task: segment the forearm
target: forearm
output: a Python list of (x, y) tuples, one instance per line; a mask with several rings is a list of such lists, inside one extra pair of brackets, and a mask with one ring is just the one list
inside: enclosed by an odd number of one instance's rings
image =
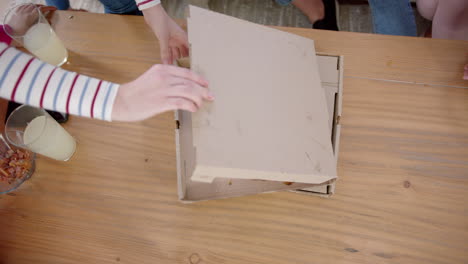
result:
[(439, 2), (436, 9), (433, 20), (432, 29), (432, 38), (454, 39), (463, 40), (468, 40), (468, 2), (465, 0), (445, 0)]
[(88, 117), (110, 121), (112, 116), (112, 110), (119, 85), (64, 70), (45, 63), (27, 54), (21, 52), (9, 46), (5, 43), (0, 43), (0, 97), (17, 102), (47, 109), (81, 116)]
[(165, 11), (161, 4), (157, 4), (142, 10), (144, 15), (145, 21), (152, 30), (158, 39), (161, 58), (163, 64), (172, 64), (174, 60), (183, 57), (188, 56), (188, 39), (187, 34)]
[(161, 4), (159, 4), (142, 10), (146, 23), (151, 27), (153, 31), (157, 30), (157, 27), (167, 23), (168, 16)]

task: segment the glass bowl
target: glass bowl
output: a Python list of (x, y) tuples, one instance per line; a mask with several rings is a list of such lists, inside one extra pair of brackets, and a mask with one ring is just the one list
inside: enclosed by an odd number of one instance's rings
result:
[(22, 183), (31, 177), (34, 172), (35, 168), (35, 154), (28, 150), (23, 149), (12, 146), (10, 146), (0, 134), (0, 194), (4, 194), (13, 191), (19, 187)]

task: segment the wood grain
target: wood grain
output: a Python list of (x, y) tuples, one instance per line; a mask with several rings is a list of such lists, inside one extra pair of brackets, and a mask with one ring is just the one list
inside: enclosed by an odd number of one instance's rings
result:
[[(339, 179), (335, 196), (327, 199), (285, 192), (265, 194), (185, 205), (177, 202), (173, 116), (171, 112), (137, 124), (108, 123), (73, 117), (65, 128), (78, 139), (78, 150), (72, 160), (66, 163), (40, 158), (34, 177), (13, 194), (0, 196), (0, 263), (285, 263), (466, 263), (468, 254), (468, 89), (393, 83), (381, 81), (345, 78)], [(157, 45), (140, 18), (74, 13), (73, 23), (57, 26), (59, 34), (74, 53), (70, 69), (115, 81), (128, 81), (158, 61)], [(448, 51), (446, 61), (459, 61), (459, 53), (464, 52), (465, 42), (435, 42), (437, 49)], [(353, 48), (343, 41), (336, 49), (377, 62), (383, 56), (370, 49)], [(412, 39), (384, 37), (402, 46), (412, 47), (415, 54), (428, 43)], [(441, 72), (435, 80), (446, 86), (457, 82), (450, 72)], [(320, 33), (318, 45), (325, 49), (322, 43), (335, 43), (335, 36)], [(364, 71), (352, 58), (344, 73)], [(72, 13), (60, 12), (56, 18), (59, 22)], [(398, 50), (387, 50), (388, 57), (398, 57)], [(133, 27), (137, 29), (130, 35), (119, 35)], [(382, 37), (368, 35), (369, 41), (377, 41)], [(387, 74), (382, 66), (382, 72), (374, 72), (377, 77)], [(362, 36), (345, 33), (352, 40)], [(414, 56), (413, 64), (424, 59)]]
[(278, 28), (316, 40), (316, 49), (320, 52), (343, 55), (346, 59), (345, 66), (345, 77), (368, 78), (432, 85), (454, 86), (468, 88), (468, 82), (462, 79), (464, 65), (468, 63), (468, 41), (459, 41), (383, 35), (346, 32), (337, 32), (321, 30), (313, 30), (298, 28)]
[[(434, 85), (454, 86), (468, 88), (468, 81), (462, 80), (464, 64), (468, 64), (468, 41), (458, 41), (392, 36), (346, 32), (340, 32), (295, 28), (275, 27), (302, 36), (314, 39), (317, 52), (344, 55), (346, 59), (345, 66), (345, 73), (347, 77), (380, 79)], [(71, 65), (73, 69), (81, 69), (84, 73), (103, 78), (108, 73), (113, 73), (112, 80), (122, 82), (135, 78), (142, 70), (160, 61), (158, 44), (154, 36), (141, 17), (67, 12), (60, 12), (55, 18), (56, 28), (59, 36), (67, 40), (67, 46), (71, 52)], [(124, 67), (128, 70), (124, 73), (116, 74), (114, 69)], [(73, 15), (73, 19), (68, 18)]]

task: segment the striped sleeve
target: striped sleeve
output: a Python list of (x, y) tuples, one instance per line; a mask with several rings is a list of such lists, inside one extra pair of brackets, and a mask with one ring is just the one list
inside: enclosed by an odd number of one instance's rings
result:
[(161, 1), (159, 0), (135, 0), (136, 3), (139, 10), (142, 10), (150, 8), (157, 5), (161, 3)]
[(9, 46), (4, 43), (0, 43), (0, 97), (13, 101), (34, 106), (65, 113), (104, 120), (111, 121), (112, 111), (119, 85), (109, 82), (66, 71), (43, 62), (27, 54), (21, 52)]

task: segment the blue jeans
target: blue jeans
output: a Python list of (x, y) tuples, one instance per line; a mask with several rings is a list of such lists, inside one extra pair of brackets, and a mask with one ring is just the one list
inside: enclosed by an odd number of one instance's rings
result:
[[(138, 8), (134, 0), (99, 0), (104, 6), (106, 13), (115, 14), (141, 15), (142, 13)], [(56, 7), (60, 10), (65, 10), (69, 9), (70, 5), (68, 0), (46, 0), (47, 5)]]
[(369, 0), (370, 5), (373, 18), (374, 32), (380, 34), (410, 36), (417, 36), (417, 29), (413, 10), (409, 0)]
[(70, 4), (68, 0), (46, 0), (46, 5), (51, 6), (55, 6), (57, 9), (62, 10), (68, 10), (70, 8)]
[[(392, 35), (413, 36), (417, 36), (417, 29), (414, 14), (409, 0), (369, 0), (369, 5), (370, 5), (373, 18), (374, 33)], [(293, 0), (276, 0), (277, 3), (281, 5), (289, 5)]]
[(293, 1), (291, 0), (276, 0), (276, 2), (280, 5), (286, 6), (287, 5), (291, 3)]

